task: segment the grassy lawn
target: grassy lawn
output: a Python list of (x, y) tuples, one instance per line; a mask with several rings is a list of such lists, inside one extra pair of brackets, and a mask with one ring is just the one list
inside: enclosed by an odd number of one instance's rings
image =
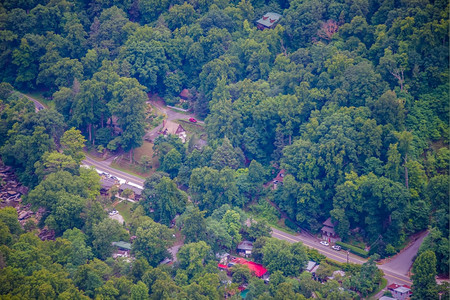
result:
[(200, 124), (196, 123), (192, 123), (188, 121), (184, 120), (175, 120), (176, 123), (181, 124), (186, 131), (190, 134), (195, 134), (199, 136), (206, 134), (205, 128)]
[(245, 212), (254, 220), (259, 221), (266, 220), (269, 225), (270, 226), (286, 233), (294, 235), (297, 233), (295, 231), (287, 227), (283, 224), (284, 222), (278, 222), (284, 219), (281, 219), (277, 222), (272, 222), (274, 221), (260, 216), (258, 216), (253, 213), (249, 211)]
[[(139, 162), (142, 156), (146, 155), (150, 157), (153, 157), (154, 152), (153, 149), (153, 143), (152, 143), (145, 141), (144, 141), (141, 147), (135, 149), (134, 152), (134, 160), (138, 162)], [(153, 158), (152, 161), (152, 166), (156, 163), (158, 162), (157, 158)]]
[[(149, 176), (153, 173), (159, 168), (159, 162), (157, 157), (153, 157), (153, 143), (148, 142), (144, 141), (142, 146), (134, 150), (134, 163), (130, 163), (128, 159), (129, 153), (123, 154), (121, 159), (112, 162), (111, 167), (115, 168), (127, 173), (144, 179)], [(142, 156), (146, 155), (151, 157), (151, 168), (147, 168), (145, 171), (139, 162)]]
[(127, 201), (123, 201), (121, 202), (115, 206), (115, 208), (120, 214), (124, 219), (124, 221), (128, 224), (131, 220), (131, 210), (134, 204), (134, 203)]
[(122, 161), (118, 163), (116, 162), (112, 162), (110, 166), (115, 169), (117, 169), (128, 174), (138, 177), (142, 179), (146, 179), (151, 173), (151, 172), (144, 173), (143, 174), (142, 169), (139, 165), (135, 164), (131, 164), (127, 161), (123, 160)]

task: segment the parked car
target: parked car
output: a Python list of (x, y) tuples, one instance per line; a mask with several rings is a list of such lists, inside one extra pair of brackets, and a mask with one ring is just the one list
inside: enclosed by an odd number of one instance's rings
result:
[(321, 244), (325, 246), (329, 246), (329, 243), (326, 241), (320, 241), (320, 245)]
[(193, 123), (196, 123), (198, 121), (196, 119), (191, 117), (190, 119), (189, 117), (189, 121)]
[(333, 245), (331, 248), (334, 250), (339, 251), (341, 250), (341, 246), (337, 245)]

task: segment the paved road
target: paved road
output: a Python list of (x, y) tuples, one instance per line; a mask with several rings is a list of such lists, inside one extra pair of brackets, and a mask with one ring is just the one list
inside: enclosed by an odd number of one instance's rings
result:
[[(384, 271), (384, 273), (389, 283), (398, 283), (411, 285), (412, 283), (406, 275), (412, 263), (411, 259), (414, 257), (423, 240), (426, 235), (423, 235), (416, 241), (408, 249), (391, 261), (378, 267)], [(299, 235), (295, 236), (273, 228), (272, 236), (278, 239), (285, 240), (292, 243), (297, 242), (301, 242), (310, 248), (314, 248), (324, 255), (339, 262), (350, 262), (359, 264), (363, 264), (366, 260), (360, 258), (352, 254), (348, 254), (344, 251), (335, 251), (320, 244), (318, 240), (306, 235)], [(86, 165), (93, 166), (98, 170), (126, 180), (133, 183), (143, 186), (145, 180), (113, 168), (109, 166), (109, 162), (105, 161), (97, 161), (89, 157), (82, 161)], [(158, 109), (167, 115), (168, 120), (181, 119), (187, 119), (192, 116), (180, 113), (164, 107), (157, 103), (152, 102)], [(25, 96), (35, 103), (36, 110), (40, 110), (46, 108), (37, 100), (25, 95)], [(156, 133), (160, 127), (159, 126), (151, 131)]]
[[(281, 231), (274, 228), (272, 228), (272, 236), (278, 239), (285, 240), (292, 243), (298, 242), (302, 242), (307, 247), (316, 249), (322, 254), (333, 260), (343, 263), (347, 263), (347, 251), (335, 251), (328, 247), (324, 246), (320, 244), (318, 239), (312, 237), (304, 234), (296, 235), (292, 235)], [(395, 283), (411, 285), (412, 283), (409, 277), (395, 270), (388, 267), (384, 267), (384, 265), (377, 266), (385, 273), (385, 277), (388, 281), (388, 283)], [(362, 264), (368, 260), (359, 257), (350, 253), (348, 256), (348, 261), (352, 263)], [(418, 240), (409, 248), (418, 249), (422, 241), (422, 240)], [(404, 259), (402, 256), (397, 264), (401, 264)], [(414, 256), (417, 251), (417, 249), (415, 253), (408, 253), (411, 255), (410, 259)], [(392, 261), (393, 262), (397, 260), (397, 258)]]
[(91, 158), (86, 156), (85, 160), (82, 161), (84, 165), (92, 166), (98, 170), (104, 172), (108, 173), (112, 175), (123, 179), (131, 183), (134, 183), (138, 185), (143, 186), (145, 181), (144, 179), (134, 176), (116, 169), (109, 166), (108, 162), (102, 161), (97, 161)]
[(417, 253), (419, 248), (423, 241), (423, 239), (429, 234), (428, 230), (418, 237), (418, 239), (407, 248), (403, 250), (400, 254), (396, 255), (393, 259), (387, 262), (380, 267), (384, 270), (394, 272), (399, 274), (408, 275), (410, 269), (413, 263), (412, 260)]
[(45, 106), (37, 100), (29, 96), (22, 93), (19, 93), (22, 95), (26, 97), (34, 103), (36, 112), (40, 110), (45, 109)]

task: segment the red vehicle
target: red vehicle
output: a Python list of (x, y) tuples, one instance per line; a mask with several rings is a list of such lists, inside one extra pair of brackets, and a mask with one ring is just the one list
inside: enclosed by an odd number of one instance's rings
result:
[(191, 117), (190, 119), (189, 117), (189, 121), (193, 123), (196, 123), (198, 121), (196, 119)]

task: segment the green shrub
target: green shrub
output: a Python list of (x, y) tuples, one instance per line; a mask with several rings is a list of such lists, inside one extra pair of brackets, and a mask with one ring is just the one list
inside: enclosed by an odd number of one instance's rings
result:
[(293, 222), (289, 219), (285, 219), (285, 222), (284, 222), (287, 227), (295, 231), (299, 230), (299, 227)]
[(344, 250), (347, 250), (354, 254), (355, 254), (364, 258), (370, 257), (369, 256), (369, 252), (366, 251), (357, 247), (351, 245), (338, 241), (337, 240), (336, 244), (341, 246)]

